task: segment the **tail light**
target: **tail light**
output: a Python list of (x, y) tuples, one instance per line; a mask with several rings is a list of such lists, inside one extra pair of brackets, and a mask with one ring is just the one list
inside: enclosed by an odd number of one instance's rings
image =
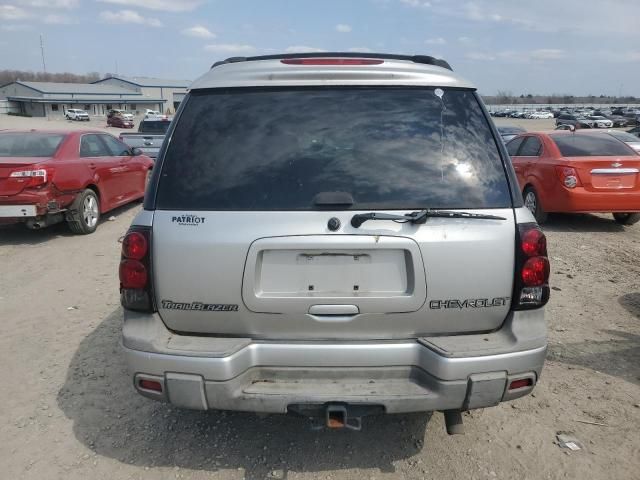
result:
[(535, 223), (518, 224), (516, 260), (516, 274), (514, 283), (513, 310), (524, 310), (542, 307), (548, 302), (550, 290), (548, 283), (550, 271), (550, 266), (547, 254), (546, 236)]
[(574, 188), (578, 186), (582, 186), (576, 170), (572, 167), (560, 166), (556, 166), (556, 172), (561, 182), (565, 187), (570, 188)]
[(53, 169), (50, 168), (46, 169), (39, 169), (17, 170), (10, 173), (9, 177), (19, 181), (25, 182), (24, 188), (30, 188), (45, 185), (53, 175)]
[(151, 269), (151, 232), (149, 228), (141, 227), (132, 227), (125, 236), (122, 243), (122, 251), (119, 269), (121, 303), (124, 308), (131, 310), (145, 312), (151, 312), (155, 311), (153, 296)]

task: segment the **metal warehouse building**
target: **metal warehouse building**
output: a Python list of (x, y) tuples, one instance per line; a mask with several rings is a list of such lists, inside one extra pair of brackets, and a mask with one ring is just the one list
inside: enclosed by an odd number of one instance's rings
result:
[(120, 77), (110, 77), (90, 84), (16, 81), (0, 87), (0, 98), (6, 98), (11, 111), (30, 115), (36, 117), (63, 117), (69, 108), (85, 109), (91, 116), (104, 116), (111, 108), (126, 110), (135, 113), (143, 113), (145, 109), (174, 112), (186, 93), (189, 82), (154, 79), (150, 78), (138, 79), (127, 79)]
[(119, 76), (115, 77), (109, 77), (92, 83), (98, 85), (108, 85), (131, 89), (145, 96), (162, 99), (165, 103), (163, 109), (165, 113), (174, 113), (180, 103), (183, 99), (191, 82), (184, 80), (173, 80), (145, 77), (128, 77)]

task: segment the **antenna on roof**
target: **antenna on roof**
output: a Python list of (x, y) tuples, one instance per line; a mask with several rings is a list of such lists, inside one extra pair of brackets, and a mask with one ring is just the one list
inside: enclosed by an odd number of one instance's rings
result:
[(41, 54), (42, 58), (43, 72), (46, 73), (45, 55), (44, 50), (44, 46), (43, 37), (41, 33), (40, 36), (40, 40)]

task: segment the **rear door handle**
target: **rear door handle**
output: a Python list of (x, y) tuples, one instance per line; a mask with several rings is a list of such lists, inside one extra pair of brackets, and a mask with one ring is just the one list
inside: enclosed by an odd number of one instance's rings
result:
[(95, 170), (96, 168), (96, 164), (92, 162), (88, 164), (90, 165), (89, 166), (90, 168)]
[(330, 305), (320, 304), (318, 305), (314, 305), (309, 308), (309, 314), (314, 315), (335, 315), (340, 316), (351, 315), (355, 315), (359, 313), (359, 308), (355, 305)]

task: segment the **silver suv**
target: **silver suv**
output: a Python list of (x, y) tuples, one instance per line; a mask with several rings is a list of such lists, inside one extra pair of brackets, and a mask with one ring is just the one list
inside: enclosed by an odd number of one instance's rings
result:
[(426, 56), (324, 53), (235, 58), (217, 63), (193, 84), (168, 132), (156, 163), (144, 204), (124, 240), (120, 267), (121, 299), (124, 309), (123, 346), (135, 389), (144, 396), (187, 408), (289, 413), (322, 418), (328, 426), (358, 428), (365, 414), (443, 410), (450, 433), (460, 431), (461, 411), (492, 406), (530, 393), (539, 379), (547, 347), (544, 308), (549, 296), (546, 239), (523, 202), (508, 155), (473, 85), (453, 73), (446, 62)]

